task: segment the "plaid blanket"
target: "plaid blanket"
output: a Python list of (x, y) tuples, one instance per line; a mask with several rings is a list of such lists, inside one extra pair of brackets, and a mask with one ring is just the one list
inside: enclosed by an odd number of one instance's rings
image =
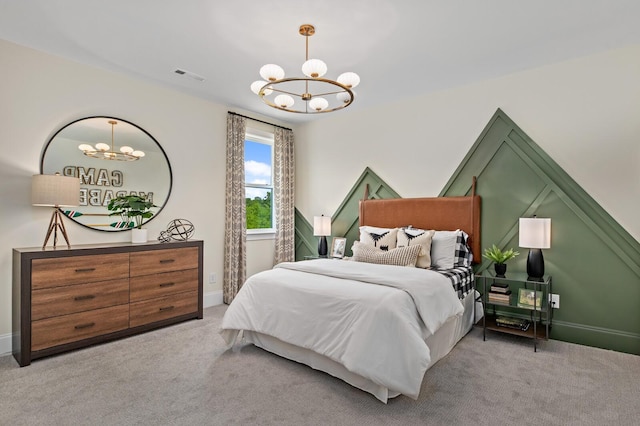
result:
[(473, 290), (475, 278), (472, 267), (456, 267), (451, 269), (432, 269), (432, 270), (441, 274), (450, 279), (454, 289), (457, 293), (459, 299), (461, 300), (469, 293)]

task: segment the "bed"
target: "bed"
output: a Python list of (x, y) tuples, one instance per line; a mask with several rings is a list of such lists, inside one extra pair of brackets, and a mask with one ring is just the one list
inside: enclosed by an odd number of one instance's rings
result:
[[(280, 263), (270, 270), (253, 275), (247, 280), (225, 312), (220, 332), (230, 349), (241, 339), (280, 356), (299, 362), (337, 377), (385, 402), (401, 394), (417, 400), (425, 371), (451, 351), (481, 315), (481, 305), (477, 305), (472, 265), (480, 259), (480, 197), (475, 195), (475, 179), (471, 196), (372, 200), (365, 195), (359, 206), (360, 239), (353, 245), (353, 256), (350, 260), (322, 259)], [(468, 252), (448, 256), (452, 235), (457, 236), (452, 250)], [(430, 256), (428, 268), (423, 267), (426, 256)], [(404, 245), (398, 235), (399, 231), (405, 237)]]

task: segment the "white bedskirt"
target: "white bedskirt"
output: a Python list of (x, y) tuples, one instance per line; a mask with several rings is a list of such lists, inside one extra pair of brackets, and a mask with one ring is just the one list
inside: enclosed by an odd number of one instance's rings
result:
[[(256, 332), (244, 330), (243, 335), (243, 340), (256, 346), (283, 357), (309, 366), (317, 370), (325, 372), (344, 381), (357, 388), (372, 394), (378, 399), (385, 403), (391, 398), (398, 396), (400, 392), (384, 387), (348, 370), (341, 364), (313, 351), (290, 344), (268, 335)], [(431, 358), (428, 368), (430, 368), (438, 361), (448, 354), (458, 342), (470, 331), (472, 327), (483, 315), (483, 308), (481, 302), (476, 302), (474, 311), (474, 300), (478, 297), (478, 292), (471, 292), (463, 299), (464, 315), (452, 317), (433, 334), (427, 337), (425, 341), (430, 350)]]

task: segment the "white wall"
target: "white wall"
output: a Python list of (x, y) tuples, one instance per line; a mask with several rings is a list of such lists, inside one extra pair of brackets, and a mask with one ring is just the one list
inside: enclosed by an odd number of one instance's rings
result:
[[(297, 180), (296, 206), (308, 220), (318, 213), (332, 214), (365, 168), (369, 167), (403, 197), (437, 196), (496, 110), (500, 108), (513, 120), (636, 239), (640, 241), (640, 226), (637, 211), (640, 204), (640, 46), (634, 46), (523, 72), (488, 81), (363, 111), (345, 111), (300, 127), (296, 132)], [(363, 84), (357, 90), (363, 98), (375, 88), (366, 86), (366, 77), (363, 72)], [(424, 78), (428, 78), (428, 70), (423, 70)]]
[[(222, 289), (223, 259), (226, 115), (227, 107), (113, 73), (75, 63), (0, 40), (0, 56), (3, 70), (0, 79), (0, 149), (2, 153), (0, 157), (0, 237), (0, 353), (6, 351), (11, 331), (11, 311), (12, 247), (37, 247), (42, 245), (51, 213), (51, 209), (31, 206), (31, 176), (38, 173), (41, 152), (49, 138), (64, 125), (78, 118), (97, 115), (113, 116), (133, 122), (153, 135), (166, 152), (173, 170), (173, 188), (169, 201), (161, 213), (147, 225), (150, 239), (155, 239), (171, 219), (184, 218), (194, 223), (196, 230), (194, 238), (204, 240), (205, 294), (218, 292)], [(67, 231), (72, 244), (130, 241), (130, 233), (110, 233), (93, 231), (66, 220)], [(267, 258), (273, 259), (273, 240), (270, 244), (262, 242), (255, 263), (250, 253), (248, 268), (253, 271), (264, 267)], [(210, 273), (217, 273), (216, 284), (207, 284)]]

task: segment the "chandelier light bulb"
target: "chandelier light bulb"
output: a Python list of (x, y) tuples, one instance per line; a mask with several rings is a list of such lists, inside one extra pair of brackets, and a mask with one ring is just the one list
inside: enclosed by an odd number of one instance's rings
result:
[(86, 144), (80, 144), (78, 147), (80, 150), (88, 152), (95, 152), (96, 150), (93, 146)]
[(260, 68), (260, 74), (263, 79), (271, 82), (282, 79), (285, 75), (284, 71), (280, 66), (273, 64), (267, 64)]
[(302, 66), (302, 72), (307, 76), (313, 78), (319, 78), (325, 75), (327, 71), (327, 66), (322, 60), (316, 59), (308, 59)]
[(104, 143), (97, 143), (95, 146), (96, 149), (100, 151), (109, 151), (110, 147), (108, 144)]
[(309, 102), (309, 106), (316, 111), (321, 111), (327, 108), (329, 103), (328, 102), (325, 98), (319, 97), (313, 97)]
[(143, 151), (137, 150), (132, 152), (129, 154), (135, 157), (140, 158), (141, 158), (145, 156), (145, 153)]
[[(257, 95), (261, 94), (260, 93), (260, 89), (268, 83), (267, 81), (259, 80), (255, 81), (251, 84), (251, 90)], [(269, 88), (264, 89), (264, 93), (267, 97), (269, 95), (274, 91)]]
[(348, 92), (344, 91), (337, 94), (336, 97), (340, 103), (348, 103), (351, 99), (351, 97)]
[(282, 108), (287, 108), (291, 107), (294, 103), (294, 99), (291, 96), (287, 95), (279, 95), (275, 97), (274, 101), (276, 105)]
[(349, 88), (355, 88), (360, 82), (360, 78), (356, 73), (350, 72), (345, 72), (338, 77), (337, 81), (341, 84)]
[(127, 154), (129, 154), (133, 152), (134, 151), (133, 148), (132, 148), (128, 146), (123, 146), (120, 148), (120, 152)]

